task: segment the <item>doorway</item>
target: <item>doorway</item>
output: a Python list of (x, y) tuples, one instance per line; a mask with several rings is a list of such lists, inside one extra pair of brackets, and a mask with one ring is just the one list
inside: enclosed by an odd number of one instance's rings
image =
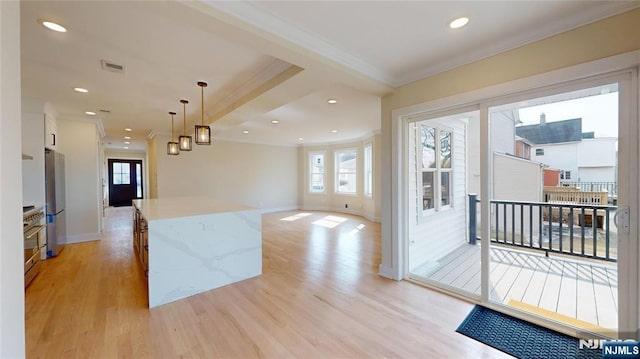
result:
[(143, 181), (142, 160), (116, 159), (108, 159), (108, 166), (109, 188), (109, 205), (117, 207), (122, 206), (131, 206), (132, 200), (143, 198)]
[[(580, 333), (594, 333), (601, 337), (636, 338), (637, 268), (637, 244), (629, 241), (638, 235), (629, 219), (636, 194), (631, 190), (639, 184), (637, 165), (638, 147), (631, 142), (638, 129), (632, 114), (637, 105), (635, 87), (638, 78), (633, 70), (616, 73), (466, 104), (446, 110), (401, 115), (402, 171), (400, 182), (403, 224), (405, 277), (465, 298), (503, 312), (576, 336)], [(554, 107), (582, 110), (581, 114), (566, 112), (556, 115)], [(606, 101), (612, 105), (610, 112), (602, 112)], [(453, 202), (444, 201), (449, 194)]]

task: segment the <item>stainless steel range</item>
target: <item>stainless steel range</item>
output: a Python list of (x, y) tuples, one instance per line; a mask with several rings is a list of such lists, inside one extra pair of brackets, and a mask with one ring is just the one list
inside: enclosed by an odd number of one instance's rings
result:
[(46, 259), (46, 239), (44, 219), (45, 215), (43, 207), (28, 206), (23, 208), (23, 222), (24, 244), (25, 276), (25, 289), (39, 272), (40, 259)]

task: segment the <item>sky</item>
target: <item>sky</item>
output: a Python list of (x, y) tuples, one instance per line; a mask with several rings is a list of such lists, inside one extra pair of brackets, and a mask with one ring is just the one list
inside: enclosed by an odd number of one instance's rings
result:
[(605, 94), (566, 101), (523, 108), (519, 109), (519, 116), (524, 125), (535, 124), (539, 123), (541, 113), (545, 113), (547, 122), (552, 122), (577, 118), (582, 118), (582, 132), (595, 132), (595, 137), (618, 137), (618, 91)]

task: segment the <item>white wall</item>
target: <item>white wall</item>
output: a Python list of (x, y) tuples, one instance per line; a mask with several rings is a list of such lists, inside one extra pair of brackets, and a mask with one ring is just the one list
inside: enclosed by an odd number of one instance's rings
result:
[[(493, 158), (492, 199), (508, 201), (542, 202), (543, 186), (544, 188), (543, 168), (539, 163), (516, 157), (502, 154), (494, 153)], [(523, 213), (524, 223), (520, 223), (520, 207), (515, 207), (516, 220), (515, 221), (515, 227), (511, 225), (511, 220), (513, 213), (511, 206), (507, 206), (506, 224), (507, 232), (510, 233), (513, 228), (518, 235), (523, 228), (524, 239), (529, 241), (530, 227), (529, 218), (530, 215), (528, 207), (523, 207)], [(499, 230), (503, 232), (504, 226), (504, 215), (502, 211), (503, 207), (500, 206), (499, 218), (500, 216)], [(539, 213), (538, 208), (534, 207), (532, 215), (532, 223), (539, 223)], [(495, 216), (495, 210), (493, 206), (491, 208), (491, 228), (496, 229)], [(539, 235), (538, 226), (534, 225), (532, 229), (533, 239), (536, 240)], [(504, 240), (504, 233), (500, 233), (500, 241)]]
[(583, 139), (578, 145), (578, 167), (612, 167), (616, 166), (617, 138), (604, 137), (606, 138)]
[(21, 121), (20, 42), (20, 3), (16, 1), (0, 1), (0, 168), (0, 339), (0, 358), (21, 358), (25, 356), (24, 293), (24, 266), (21, 215), (22, 192), (21, 169)]
[(409, 262), (409, 270), (419, 275), (427, 275), (419, 271), (429, 268), (435, 268), (437, 261), (460, 246), (467, 242), (467, 213), (466, 152), (466, 130), (467, 118), (462, 120), (452, 119), (430, 121), (426, 123), (443, 125), (453, 130), (453, 142), (452, 163), (453, 175), (452, 180), (453, 190), (452, 207), (444, 209), (440, 212), (430, 212), (422, 213), (422, 189), (418, 185), (418, 179), (416, 157), (416, 144), (419, 140), (416, 135), (414, 130), (409, 130), (408, 143), (408, 196)]
[[(552, 168), (567, 171), (571, 171), (572, 180), (578, 180), (574, 177), (578, 174), (578, 147), (581, 142), (571, 142), (569, 143), (542, 145), (532, 145), (531, 152), (531, 160), (545, 164)], [(536, 149), (544, 149), (544, 155), (540, 156), (536, 155)]]
[(23, 205), (29, 205), (42, 206), (45, 202), (44, 140), (44, 102), (34, 99), (22, 98), (22, 153), (33, 157), (33, 160), (26, 160), (22, 161), (22, 182), (23, 186), (22, 191)]
[(214, 140), (211, 146), (194, 145), (193, 151), (180, 153), (177, 157), (166, 155), (166, 143), (169, 137), (157, 136), (154, 139), (158, 150), (156, 155), (157, 165), (157, 198), (183, 196), (198, 196), (202, 195), (261, 209), (266, 212), (298, 208), (298, 156), (296, 147), (274, 146)]
[[(615, 171), (615, 167), (588, 167), (584, 168), (580, 168), (576, 178), (568, 181), (593, 182), (616, 182)], [(589, 186), (584, 186), (581, 190), (589, 190)]]
[(74, 121), (57, 118), (57, 151), (65, 155), (66, 218), (67, 226), (67, 243), (73, 243), (100, 239), (101, 193), (101, 185), (99, 175), (99, 140), (96, 126), (93, 122)]
[[(380, 221), (381, 209), (379, 197), (380, 190), (379, 181), (381, 169), (380, 163), (379, 134), (359, 140), (323, 145), (301, 146), (299, 150), (299, 164), (300, 168), (299, 177), (300, 188), (299, 192), (300, 200), (300, 208), (304, 210), (311, 210), (332, 211), (363, 216), (372, 221)], [(335, 193), (335, 152), (347, 149), (355, 149), (357, 153), (357, 185), (355, 195)], [(310, 153), (323, 152), (325, 156), (325, 191), (321, 193), (313, 193), (309, 191), (309, 159)], [(364, 146), (372, 144), (373, 168), (373, 195), (369, 197), (364, 195)]]
[(491, 129), (490, 134), (491, 147), (494, 152), (509, 154), (515, 154), (515, 125), (514, 112), (511, 110), (507, 110), (503, 111), (490, 112), (490, 125)]

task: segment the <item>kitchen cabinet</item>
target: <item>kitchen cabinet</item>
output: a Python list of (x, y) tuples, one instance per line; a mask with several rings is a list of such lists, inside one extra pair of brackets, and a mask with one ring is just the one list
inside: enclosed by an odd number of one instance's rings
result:
[(134, 208), (133, 215), (133, 244), (134, 250), (142, 266), (144, 275), (148, 280), (148, 227), (146, 221), (137, 208)]
[(45, 138), (44, 141), (45, 147), (52, 150), (56, 150), (57, 138), (57, 124), (55, 118), (45, 113), (44, 116)]

